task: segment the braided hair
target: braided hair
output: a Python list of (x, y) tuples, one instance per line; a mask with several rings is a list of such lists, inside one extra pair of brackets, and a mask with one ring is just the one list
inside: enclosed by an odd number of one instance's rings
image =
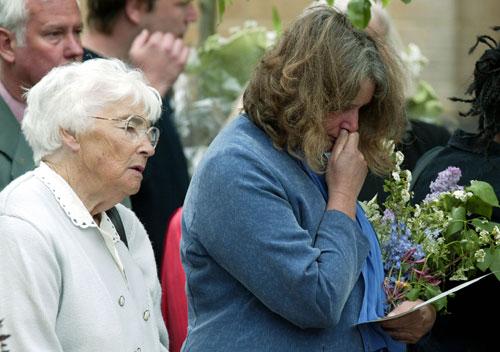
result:
[[(471, 95), (472, 99), (465, 99), (454, 97), (449, 99), (453, 101), (463, 102), (471, 104), (470, 109), (464, 113), (460, 113), (461, 116), (479, 116), (478, 138), (474, 147), (478, 151), (485, 152), (492, 142), (496, 134), (500, 132), (500, 43), (488, 35), (480, 35), (477, 39), (475, 44), (469, 49), (469, 55), (475, 50), (480, 43), (487, 45), (489, 48), (482, 55), (475, 65), (474, 78), (466, 91), (466, 95)], [(496, 31), (500, 31), (500, 26), (496, 26), (491, 28)]]

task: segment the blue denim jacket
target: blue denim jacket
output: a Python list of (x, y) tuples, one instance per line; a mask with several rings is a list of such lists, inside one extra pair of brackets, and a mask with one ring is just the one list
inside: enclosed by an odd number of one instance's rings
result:
[(368, 242), (353, 219), (338, 211), (327, 211), (324, 197), (295, 159), (274, 147), (268, 137), (243, 115), (232, 123), (215, 139), (193, 177), (185, 202), (183, 213), (183, 240), (181, 246), (182, 259), (186, 271), (189, 312), (188, 334), (183, 351), (363, 351), (363, 340), (356, 324), (363, 299), (363, 282), (360, 272), (369, 250)]

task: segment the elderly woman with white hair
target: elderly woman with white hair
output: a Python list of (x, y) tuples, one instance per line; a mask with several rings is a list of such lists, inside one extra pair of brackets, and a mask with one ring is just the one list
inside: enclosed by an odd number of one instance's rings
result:
[[(161, 294), (151, 244), (143, 227), (133, 212), (118, 203), (125, 197), (138, 192), (147, 160), (152, 157), (160, 132), (150, 125), (160, 116), (161, 99), (157, 91), (149, 86), (140, 72), (128, 68), (118, 60), (97, 59), (55, 68), (27, 93), (27, 111), (21, 128), (34, 152), (34, 159), (39, 166), (10, 183), (0, 194), (0, 318), (4, 319), (4, 332), (11, 335), (6, 342), (11, 351), (167, 351), (168, 338), (159, 307)], [(106, 211), (113, 207), (118, 212), (128, 243), (123, 242)]]

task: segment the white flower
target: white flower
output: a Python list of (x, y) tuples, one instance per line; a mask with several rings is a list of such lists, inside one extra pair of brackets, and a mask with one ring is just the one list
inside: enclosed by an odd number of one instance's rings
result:
[(483, 249), (479, 249), (479, 250), (475, 252), (474, 257), (476, 258), (477, 262), (484, 262), (484, 259), (486, 254), (484, 250)]
[(455, 274), (448, 279), (451, 281), (464, 281), (468, 279), (466, 275), (465, 274), (465, 270), (467, 269), (459, 268), (455, 273)]
[(420, 205), (416, 204), (415, 207), (414, 217), (416, 218), (420, 216), (421, 214), (421, 209)]
[(479, 241), (484, 244), (488, 244), (490, 241), (490, 236), (488, 232), (484, 230), (481, 230), (479, 233)]
[(397, 166), (400, 166), (401, 164), (404, 160), (404, 155), (401, 151), (397, 151), (395, 154), (396, 158), (396, 162)]
[(466, 192), (463, 190), (456, 190), (452, 192), (452, 196), (456, 199), (460, 200), (463, 202), (465, 202), (471, 195), (472, 197), (472, 193), (468, 192)]
[(400, 176), (398, 172), (392, 172), (392, 176), (393, 178), (396, 182), (400, 182), (401, 181)]
[(412, 179), (412, 175), (410, 171), (408, 170), (404, 170), (405, 178), (408, 184), (408, 188), (409, 187), (409, 183), (410, 184)]
[(404, 189), (405, 190), (402, 190), (401, 194), (403, 202), (407, 203), (410, 199), (410, 192), (409, 194), (408, 190)]

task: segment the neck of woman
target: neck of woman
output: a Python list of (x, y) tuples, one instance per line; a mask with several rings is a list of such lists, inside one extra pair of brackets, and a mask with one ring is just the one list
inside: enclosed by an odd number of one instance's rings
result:
[(118, 200), (112, 204), (110, 202), (111, 197), (106, 197), (105, 191), (101, 189), (91, 177), (87, 177), (85, 171), (81, 169), (78, 165), (74, 165), (70, 162), (58, 162), (58, 160), (50, 159), (49, 158), (43, 160), (50, 168), (64, 179), (80, 199), (86, 208), (93, 217), (95, 221), (99, 224), (101, 218), (100, 214), (119, 202)]

